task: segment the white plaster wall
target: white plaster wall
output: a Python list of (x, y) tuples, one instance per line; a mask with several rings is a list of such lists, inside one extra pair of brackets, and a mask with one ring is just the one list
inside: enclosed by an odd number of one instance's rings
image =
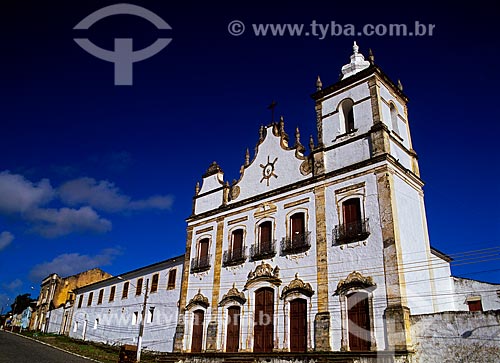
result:
[(455, 301), (455, 291), (449, 263), (432, 254), (431, 255), (432, 278), (433, 277), (432, 283), (434, 284), (435, 310), (437, 312), (452, 311), (456, 310)]
[[(163, 265), (144, 271), (139, 271), (129, 276), (122, 281), (115, 278), (98, 283), (87, 289), (82, 289), (83, 293), (76, 296), (75, 305), (73, 312), (72, 325), (69, 330), (70, 337), (98, 342), (112, 345), (137, 344), (146, 281), (149, 277), (149, 288), (151, 287), (152, 277), (156, 272), (160, 274), (157, 292), (149, 294), (147, 305), (147, 317), (150, 308), (154, 307), (153, 322), (146, 321), (143, 338), (143, 349), (152, 351), (171, 352), (173, 348), (173, 341), (178, 313), (177, 305), (180, 295), (182, 272), (182, 259), (168, 265)], [(172, 268), (177, 268), (175, 289), (167, 290), (168, 274)], [(137, 279), (143, 277), (143, 294), (135, 296)], [(122, 299), (123, 284), (126, 280), (130, 282), (128, 298)], [(112, 286), (116, 286), (115, 299), (109, 303), (110, 290)], [(87, 307), (87, 297), (92, 290), (94, 294), (92, 305)], [(104, 295), (102, 304), (97, 305), (99, 292), (104, 287)], [(138, 321), (132, 325), (132, 317), (134, 312), (138, 312)], [(84, 295), (82, 307), (78, 308), (79, 295)], [(99, 324), (95, 326), (95, 319), (99, 319)], [(77, 324), (78, 329), (74, 331)]]
[(391, 140), (390, 143), (390, 151), (391, 155), (395, 157), (399, 162), (401, 164), (407, 169), (412, 170), (411, 158), (405, 150), (401, 148), (401, 146)]
[(47, 311), (48, 324), (46, 327), (46, 332), (49, 333), (59, 333), (60, 331), (63, 317), (64, 307), (59, 307), (61, 308), (54, 309), (48, 312)]
[[(310, 176), (303, 176), (300, 172), (300, 165), (304, 161), (295, 157), (295, 150), (286, 150), (280, 146), (280, 136), (275, 136), (272, 132), (272, 126), (268, 126), (265, 140), (258, 146), (257, 156), (245, 170), (243, 177), (237, 185), (240, 187), (240, 195), (230, 203), (238, 202), (247, 198), (303, 180)], [(263, 179), (263, 166), (273, 162), (277, 159), (274, 165), (274, 173), (277, 177), (271, 176), (268, 184), (266, 179)]]
[[(386, 300), (383, 255), (383, 244), (381, 230), (379, 226), (379, 207), (375, 174), (371, 174), (331, 186), (326, 189), (326, 225), (328, 238), (329, 292), (329, 308), (331, 315), (331, 342), (332, 350), (341, 350), (341, 322), (340, 297), (333, 295), (340, 280), (345, 279), (352, 271), (357, 271), (366, 277), (372, 277), (377, 287), (373, 290), (373, 313), (374, 319), (373, 324), (377, 348), (381, 350), (385, 348), (383, 315), (386, 307)], [(339, 206), (335, 198), (335, 190), (357, 183), (365, 183), (364, 200), (364, 218), (369, 218), (370, 234), (366, 242), (356, 242), (348, 244), (332, 246), (334, 227), (339, 224)]]
[(500, 348), (498, 342), (500, 334), (500, 311), (491, 311), (489, 312), (447, 312), (435, 314), (411, 316), (411, 332), (415, 350), (414, 363), (440, 363), (465, 362), (469, 363), (500, 362)]
[[(370, 141), (368, 136), (361, 139), (341, 146), (337, 148), (332, 149), (325, 152), (325, 168), (327, 172), (333, 171), (353, 164), (365, 160), (367, 160), (371, 157), (370, 152)], [(355, 137), (355, 135), (351, 136), (345, 136), (346, 140)]]
[(462, 278), (454, 277), (452, 279), (455, 290), (455, 301), (456, 309), (460, 311), (468, 311), (467, 297), (480, 296), (483, 309), (483, 311), (494, 310), (500, 310), (500, 284), (495, 284)]
[(406, 285), (406, 292), (408, 299), (408, 306), (412, 314), (418, 314), (433, 313), (435, 309), (433, 301), (434, 292), (431, 285), (430, 262), (430, 254), (428, 242), (428, 232), (425, 226), (423, 213), (421, 196), (417, 190), (412, 187), (397, 174), (394, 174), (394, 190), (396, 205), (396, 211), (397, 225), (401, 247), (404, 276)]

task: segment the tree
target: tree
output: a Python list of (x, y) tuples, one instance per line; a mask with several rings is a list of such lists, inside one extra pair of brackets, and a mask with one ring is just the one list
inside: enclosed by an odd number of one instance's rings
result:
[(20, 295), (17, 296), (13, 304), (11, 304), (11, 312), (14, 314), (19, 314), (23, 312), (29, 306), (31, 302), (36, 301), (35, 299), (31, 299), (31, 294), (27, 293), (26, 294)]

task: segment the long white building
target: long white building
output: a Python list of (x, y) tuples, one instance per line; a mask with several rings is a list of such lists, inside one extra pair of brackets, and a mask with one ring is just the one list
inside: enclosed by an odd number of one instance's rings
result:
[[(180, 291), (184, 256), (182, 255), (125, 273), (75, 290), (76, 295), (73, 310), (72, 326), (69, 333), (70, 337), (113, 345), (132, 344), (137, 344), (143, 309), (145, 304), (145, 319), (142, 348), (146, 350), (164, 352), (172, 351), (178, 312), (178, 301), (180, 297)], [(148, 297), (145, 302), (145, 293)]]

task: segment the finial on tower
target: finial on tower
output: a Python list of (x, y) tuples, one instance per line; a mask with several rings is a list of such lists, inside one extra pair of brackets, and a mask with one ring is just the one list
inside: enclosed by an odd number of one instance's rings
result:
[(196, 184), (195, 189), (195, 195), (198, 195), (200, 191), (200, 185), (199, 180)]
[(310, 135), (309, 146), (311, 151), (314, 150), (314, 140), (312, 135)]
[(350, 63), (343, 66), (341, 70), (343, 75), (342, 80), (357, 73), (369, 67), (371, 62), (365, 60), (364, 56), (359, 52), (359, 48), (356, 42), (354, 40), (353, 49), (353, 53), (350, 58)]
[(248, 147), (246, 150), (245, 157), (245, 166), (248, 166), (250, 162), (250, 155)]
[(401, 79), (398, 79), (397, 86), (400, 91), (403, 91), (403, 86), (400, 80)]
[(371, 48), (369, 48), (369, 54), (368, 59), (371, 65), (375, 64), (374, 63), (374, 55)]
[(323, 85), (322, 86), (322, 82), (319, 75), (317, 76), (316, 85), (316, 89), (317, 91), (321, 90)]

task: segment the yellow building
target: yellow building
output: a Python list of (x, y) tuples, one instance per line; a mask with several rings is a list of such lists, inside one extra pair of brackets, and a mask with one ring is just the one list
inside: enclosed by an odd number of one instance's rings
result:
[[(49, 311), (62, 307), (67, 303), (72, 304), (74, 300), (74, 295), (73, 290), (108, 278), (113, 276), (98, 268), (94, 268), (74, 275), (62, 278), (55, 273), (48, 276), (42, 280), (40, 293), (35, 310), (31, 319), (30, 330), (37, 330), (46, 331), (47, 325), (46, 326)], [(64, 322), (63, 326), (70, 322)]]

